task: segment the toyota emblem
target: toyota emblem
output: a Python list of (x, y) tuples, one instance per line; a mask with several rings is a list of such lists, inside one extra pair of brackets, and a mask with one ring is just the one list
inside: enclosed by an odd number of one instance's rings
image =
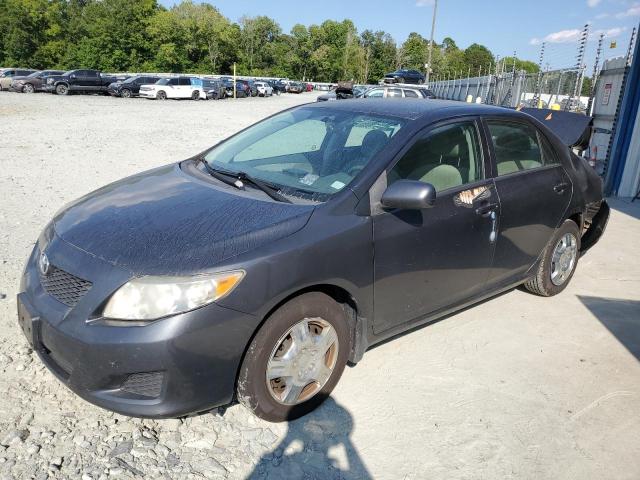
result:
[(44, 276), (45, 276), (49, 273), (50, 267), (50, 262), (46, 254), (42, 253), (40, 256), (39, 261), (39, 267), (40, 273)]

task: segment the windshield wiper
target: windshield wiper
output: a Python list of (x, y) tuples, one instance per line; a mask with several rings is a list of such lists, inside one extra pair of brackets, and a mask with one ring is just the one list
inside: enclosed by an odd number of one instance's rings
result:
[(233, 173), (213, 168), (205, 159), (201, 159), (201, 160), (209, 174), (222, 182), (240, 189), (244, 189), (244, 183), (250, 183), (255, 187), (262, 191), (274, 200), (286, 203), (293, 203), (283, 195), (279, 193), (277, 189), (257, 179), (242, 171)]

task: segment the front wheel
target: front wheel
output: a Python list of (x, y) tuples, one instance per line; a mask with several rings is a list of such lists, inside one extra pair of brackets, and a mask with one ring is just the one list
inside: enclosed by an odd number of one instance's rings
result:
[(163, 101), (167, 99), (167, 97), (166, 92), (162, 91), (158, 91), (160, 92), (157, 92), (156, 97), (157, 100), (161, 100)]
[(237, 395), (239, 401), (257, 416), (268, 421), (278, 422), (295, 419), (312, 411), (327, 398), (341, 377), (351, 348), (349, 326), (344, 309), (331, 298), (321, 292), (310, 292), (295, 298), (276, 310), (266, 321), (254, 337), (245, 355), (238, 378)]
[(545, 249), (535, 275), (524, 284), (525, 288), (535, 294), (547, 297), (555, 295), (563, 291), (566, 287), (574, 274), (580, 254), (580, 231), (578, 226), (573, 220), (566, 220), (558, 229)]
[(34, 93), (35, 90), (33, 85), (29, 83), (26, 83), (23, 87), (22, 91), (24, 92), (22, 93)]
[(67, 85), (63, 84), (60, 84), (56, 86), (55, 91), (58, 95), (68, 95), (69, 93), (69, 89)]
[(120, 94), (122, 98), (131, 98), (132, 94), (131, 90), (124, 88), (126, 89), (122, 89)]

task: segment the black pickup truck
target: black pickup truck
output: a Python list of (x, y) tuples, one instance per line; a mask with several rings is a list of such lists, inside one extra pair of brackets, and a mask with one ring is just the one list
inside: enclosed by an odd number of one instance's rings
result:
[(53, 76), (49, 77), (44, 88), (45, 91), (62, 95), (66, 95), (73, 92), (84, 93), (107, 93), (109, 84), (117, 81), (126, 79), (126, 76), (116, 76), (103, 74), (100, 71), (87, 69), (79, 69), (65, 72), (63, 75)]

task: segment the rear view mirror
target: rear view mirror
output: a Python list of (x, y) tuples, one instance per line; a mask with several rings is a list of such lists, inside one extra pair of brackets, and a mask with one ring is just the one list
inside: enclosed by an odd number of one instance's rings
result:
[(419, 210), (432, 207), (435, 203), (436, 197), (436, 190), (431, 184), (413, 180), (398, 180), (388, 187), (382, 196), (381, 202), (384, 207), (391, 208), (413, 210)]

